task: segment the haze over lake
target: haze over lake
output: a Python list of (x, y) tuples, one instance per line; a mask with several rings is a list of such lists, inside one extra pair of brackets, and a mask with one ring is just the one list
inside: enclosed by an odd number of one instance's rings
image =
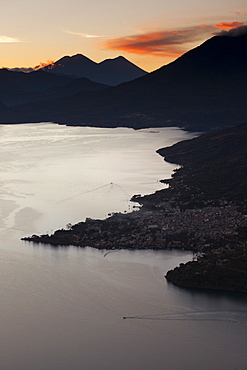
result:
[(164, 277), (167, 270), (192, 258), (192, 253), (184, 251), (116, 251), (105, 255), (105, 251), (88, 248), (56, 248), (19, 241), (22, 236), (50, 231), (83, 220), (87, 217), (104, 218), (110, 212), (131, 211), (133, 204), (129, 199), (135, 194), (148, 194), (164, 187), (158, 180), (169, 177), (176, 166), (166, 163), (155, 151), (160, 148), (194, 136), (176, 128), (135, 130), (125, 128), (109, 129), (59, 126), (51, 123), (0, 126), (0, 214), (1, 239), (0, 248), (0, 334), (0, 368), (5, 370), (48, 370), (86, 369), (93, 370), (151, 370), (173, 369), (178, 370), (236, 370), (244, 370), (247, 365), (246, 351), (247, 331), (246, 295), (182, 289), (167, 283)]

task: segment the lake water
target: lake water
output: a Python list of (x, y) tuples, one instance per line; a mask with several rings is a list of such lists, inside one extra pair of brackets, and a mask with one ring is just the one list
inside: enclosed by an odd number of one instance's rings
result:
[(22, 236), (50, 231), (90, 217), (105, 217), (108, 213), (116, 211), (130, 211), (133, 206), (129, 200), (132, 195), (149, 193), (163, 187), (157, 180), (170, 176), (175, 166), (167, 164), (154, 152), (160, 148), (194, 136), (175, 128), (133, 131), (125, 128), (109, 129), (68, 127), (44, 123), (34, 124), (0, 126), (0, 235), (0, 369), (13, 370), (75, 370), (79, 369), (98, 370), (167, 370), (222, 370), (247, 370), (246, 346), (247, 342), (247, 295), (182, 289), (167, 283), (164, 277), (167, 270), (192, 258), (191, 252), (167, 251), (115, 251), (104, 256), (104, 251), (88, 248), (55, 248), (19, 241)]

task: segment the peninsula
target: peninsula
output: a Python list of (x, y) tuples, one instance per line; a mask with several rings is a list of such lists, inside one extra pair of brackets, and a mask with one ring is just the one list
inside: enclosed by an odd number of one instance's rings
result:
[(169, 184), (168, 188), (143, 197), (136, 195), (131, 199), (143, 205), (141, 209), (129, 214), (114, 214), (104, 220), (98, 220), (88, 219), (75, 225), (70, 225), (65, 229), (58, 230), (52, 235), (35, 235), (23, 238), (23, 240), (54, 245), (73, 245), (79, 247), (89, 246), (100, 249), (159, 249), (172, 248), (193, 250), (196, 255), (196, 260), (183, 265), (167, 273), (166, 278), (170, 281), (181, 286), (190, 287), (247, 291), (247, 245), (246, 241), (247, 231), (247, 145), (247, 124), (242, 124), (237, 126), (201, 136), (194, 139), (178, 143), (171, 147), (162, 149), (158, 151), (168, 162), (178, 163), (182, 165), (174, 174), (171, 180), (162, 180)]

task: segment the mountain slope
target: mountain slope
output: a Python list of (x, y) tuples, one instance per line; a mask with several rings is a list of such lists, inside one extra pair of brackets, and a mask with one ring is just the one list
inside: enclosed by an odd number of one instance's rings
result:
[(120, 125), (136, 128), (158, 126), (177, 126), (196, 131), (207, 131), (247, 121), (247, 106), (246, 102), (247, 90), (247, 25), (238, 36), (232, 37), (231, 32), (222, 36), (214, 36), (198, 47), (186, 53), (175, 61), (147, 75), (137, 79), (108, 89), (87, 94), (82, 93), (63, 99), (17, 107), (19, 114), (2, 117), (0, 122), (37, 122), (46, 120), (69, 124), (103, 126), (115, 127)]

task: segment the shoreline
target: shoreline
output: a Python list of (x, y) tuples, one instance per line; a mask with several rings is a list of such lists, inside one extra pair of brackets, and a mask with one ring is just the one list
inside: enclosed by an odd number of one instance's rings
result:
[(198, 261), (191, 261), (184, 264), (183, 263), (173, 269), (168, 271), (165, 277), (167, 281), (184, 288), (199, 289), (204, 289), (240, 292), (247, 293), (247, 273), (246, 269), (247, 257), (247, 246), (242, 245), (234, 248), (234, 250), (229, 249), (222, 251), (220, 255), (214, 251), (209, 254), (203, 255), (196, 260)]
[[(61, 229), (56, 231), (51, 235), (33, 235), (22, 240), (55, 245), (73, 245), (79, 247), (84, 247), (88, 246), (99, 249), (185, 249), (198, 253), (197, 261), (191, 261), (168, 272), (166, 278), (178, 286), (212, 289), (242, 291), (247, 292), (247, 237), (247, 207), (245, 181), (242, 175), (239, 183), (238, 172), (234, 173), (238, 168), (234, 164), (237, 160), (243, 175), (246, 174), (246, 154), (242, 149), (240, 143), (244, 145), (247, 134), (247, 123), (233, 128), (214, 133), (203, 135), (193, 139), (180, 142), (170, 147), (164, 148), (157, 151), (167, 162), (181, 164), (180, 168), (174, 171), (171, 179), (161, 181), (169, 184), (168, 188), (157, 191), (153, 194), (143, 196), (135, 195), (131, 200), (142, 204), (142, 209), (128, 214), (116, 213), (104, 220), (87, 219), (72, 226), (68, 229)], [(221, 149), (219, 141), (224, 148), (230, 134), (232, 146), (235, 151), (233, 164)], [(226, 167), (228, 179), (226, 184), (224, 171), (219, 178), (220, 171), (224, 166), (226, 159), (232, 173), (232, 178), (228, 176), (229, 169)], [(215, 158), (217, 158), (217, 165), (215, 168)]]

